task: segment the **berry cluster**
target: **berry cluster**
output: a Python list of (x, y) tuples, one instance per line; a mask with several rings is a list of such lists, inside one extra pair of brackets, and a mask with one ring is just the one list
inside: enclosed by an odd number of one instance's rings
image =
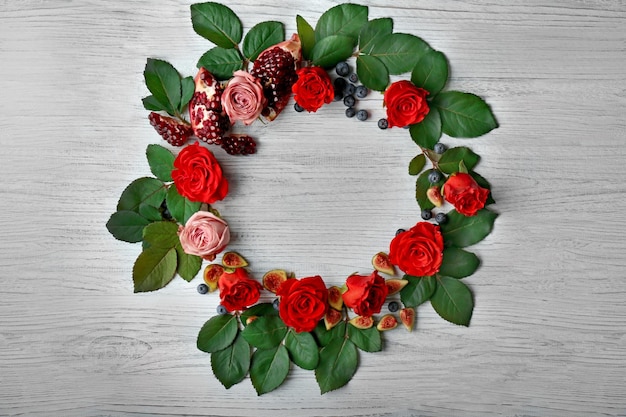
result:
[(335, 68), (335, 72), (340, 77), (335, 79), (333, 83), (335, 96), (333, 100), (338, 101), (342, 100), (344, 104), (347, 108), (345, 112), (347, 118), (356, 117), (359, 121), (364, 121), (369, 118), (369, 114), (367, 110), (363, 109), (357, 110), (355, 107), (357, 103), (358, 99), (364, 99), (369, 93), (368, 88), (363, 85), (358, 85), (358, 77), (356, 73), (352, 71), (348, 63), (344, 61), (337, 63)]

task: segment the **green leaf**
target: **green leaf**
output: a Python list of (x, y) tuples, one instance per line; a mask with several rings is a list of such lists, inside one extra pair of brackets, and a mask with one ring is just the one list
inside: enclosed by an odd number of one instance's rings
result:
[(302, 16), (298, 15), (296, 16), (297, 30), (301, 43), (302, 53), (303, 59), (307, 60), (310, 59), (310, 54), (315, 44), (315, 36), (314, 29)]
[(172, 181), (171, 172), (174, 168), (173, 165), (175, 158), (171, 151), (160, 145), (152, 144), (147, 146), (146, 155), (151, 171), (156, 177), (162, 181)]
[(134, 211), (123, 210), (114, 213), (106, 224), (107, 229), (116, 239), (132, 243), (139, 242), (142, 240), (144, 227), (149, 224), (149, 221)]
[(456, 278), (463, 278), (473, 274), (479, 266), (480, 262), (479, 258), (475, 254), (456, 247), (449, 247), (444, 249), (443, 254), (443, 260), (439, 272), (440, 275)]
[(238, 332), (238, 327), (236, 315), (225, 314), (214, 316), (205, 323), (198, 334), (197, 341), (197, 346), (199, 350), (210, 353), (219, 351), (228, 347), (234, 342)]
[(368, 329), (360, 329), (350, 324), (347, 326), (348, 332), (348, 338), (360, 349), (367, 352), (377, 352), (382, 350), (382, 339), (380, 333), (376, 327), (374, 326)]
[(384, 64), (378, 58), (367, 55), (359, 55), (356, 59), (357, 75), (362, 84), (374, 91), (384, 91), (389, 83), (389, 76), (388, 71)]
[(496, 202), (495, 201), (492, 196), (490, 183), (483, 177), (479, 174), (473, 171), (468, 172), (474, 179), (480, 187), (484, 188), (490, 191), (487, 199), (485, 203), (485, 205), (493, 204)]
[(259, 317), (251, 323), (245, 327), (242, 333), (244, 338), (252, 345), (261, 349), (270, 349), (280, 344), (285, 337), (288, 329), (281, 319), (280, 317), (272, 315)]
[(206, 2), (191, 5), (191, 17), (193, 29), (196, 33), (212, 42), (218, 46), (227, 49), (234, 48), (241, 42), (243, 31), (241, 22), (237, 16), (231, 9), (224, 5), (212, 2)]
[(224, 349), (211, 353), (211, 365), (213, 372), (216, 377), (224, 386), (227, 389), (242, 381), (248, 372), (250, 365), (250, 346), (240, 334), (239, 334), (233, 343)]
[(339, 62), (343, 61), (350, 57), (353, 51), (353, 47), (351, 39), (345, 36), (333, 35), (322, 39), (317, 42), (311, 51), (311, 60), (314, 65), (320, 66), (326, 68), (333, 67)]
[(443, 132), (452, 137), (467, 138), (477, 137), (485, 134), (498, 126), (497, 122), (494, 117), (488, 105), (479, 97), (470, 93), (466, 93), (455, 91), (446, 91), (436, 96), (433, 100), (432, 104), (439, 108), (441, 116)]
[(148, 243), (150, 247), (166, 249), (174, 248), (180, 244), (177, 232), (178, 232), (178, 225), (169, 221), (161, 221), (159, 222), (154, 222), (145, 227), (143, 231), (143, 240)]
[(426, 159), (424, 154), (422, 153), (421, 153), (416, 156), (410, 161), (408, 171), (409, 171), (409, 175), (417, 175), (421, 172), (425, 165)]
[(379, 58), (388, 69), (390, 74), (396, 75), (412, 71), (421, 56), (430, 50), (429, 45), (420, 38), (413, 35), (401, 33), (393, 33), (384, 36), (376, 40), (372, 46), (370, 55)]
[(157, 208), (153, 206), (145, 204), (140, 204), (138, 211), (141, 216), (145, 218), (151, 222), (157, 221), (161, 221), (163, 220), (161, 211)]
[(142, 99), (142, 102), (146, 110), (155, 111), (167, 111), (168, 109), (157, 100), (155, 98), (153, 94)]
[(459, 172), (459, 165), (462, 161), (468, 170), (472, 169), (480, 160), (480, 156), (475, 153), (468, 147), (456, 147), (446, 150), (442, 155), (438, 164), (440, 170), (445, 173), (449, 174)]
[(281, 22), (273, 21), (266, 21), (257, 24), (249, 30), (243, 41), (243, 55), (250, 61), (254, 61), (258, 56), (262, 52), (269, 47), (281, 42), (284, 40), (284, 26)]
[(427, 194), (428, 189), (433, 186), (440, 186), (444, 184), (444, 179), (437, 183), (431, 184), (427, 176), (434, 170), (432, 169), (428, 169), (421, 173), (418, 177), (416, 181), (416, 199), (419, 205), (422, 210), (427, 209), (432, 209), (436, 206), (428, 199)]
[(225, 80), (230, 79), (235, 71), (242, 69), (243, 63), (242, 58), (235, 49), (226, 49), (219, 47), (214, 47), (202, 55), (197, 64), (198, 68), (204, 67), (210, 72), (219, 80)]
[(138, 212), (140, 204), (147, 204), (157, 208), (161, 206), (166, 194), (166, 189), (163, 182), (154, 178), (143, 177), (134, 181), (123, 191), (117, 206), (117, 211), (128, 210)]
[(327, 330), (323, 321), (320, 321), (314, 330), (314, 335), (318, 342), (320, 346), (325, 346), (329, 344), (332, 339), (337, 338), (343, 338), (345, 334), (346, 330), (346, 325), (345, 321), (342, 321), (330, 330)]
[(201, 202), (193, 202), (185, 197), (181, 196), (177, 190), (176, 185), (172, 184), (167, 191), (166, 200), (167, 207), (172, 217), (182, 224), (184, 225), (191, 216), (199, 210), (201, 206)]
[(248, 326), (246, 322), (248, 318), (255, 316), (264, 316), (269, 315), (278, 316), (278, 311), (273, 307), (272, 303), (259, 303), (247, 309), (242, 312), (240, 317), (242, 322), (244, 326)]
[(432, 149), (436, 143), (438, 143), (442, 134), (441, 118), (438, 109), (431, 106), (429, 112), (421, 122), (410, 126), (410, 133), (413, 140), (419, 147)]
[(368, 7), (354, 4), (345, 3), (332, 7), (321, 15), (317, 23), (315, 30), (315, 39), (318, 42), (327, 37), (338, 35), (347, 37), (351, 39), (351, 48), (356, 45), (359, 33), (361, 29), (368, 21)]
[(290, 362), (288, 352), (284, 345), (279, 345), (271, 349), (258, 349), (253, 353), (250, 371), (251, 381), (258, 395), (262, 395), (275, 389), (281, 385), (286, 378), (289, 371), (289, 366)]
[(187, 254), (179, 243), (176, 247), (177, 259), (178, 263), (177, 270), (178, 274), (185, 280), (188, 282), (192, 280), (198, 273), (200, 271), (203, 260), (201, 257), (195, 255)]
[(375, 41), (383, 36), (391, 34), (393, 30), (393, 20), (390, 18), (381, 18), (377, 19), (373, 19), (363, 26), (359, 35), (359, 51), (364, 54), (369, 54), (373, 47)]
[(181, 102), (178, 110), (182, 113), (187, 105), (191, 99), (195, 91), (195, 85), (193, 77), (189, 76), (181, 79)]
[(334, 338), (328, 345), (321, 349), (320, 354), (320, 361), (318, 366), (315, 371), (316, 379), (322, 394), (340, 388), (349, 382), (355, 373), (358, 365), (358, 351), (356, 345), (348, 339), (344, 338)]
[(464, 247), (472, 245), (484, 239), (492, 230), (497, 214), (486, 209), (481, 209), (474, 216), (468, 217), (453, 210), (448, 213), (448, 222), (440, 226), (444, 241), (448, 245), (459, 247)]
[(416, 307), (420, 305), (431, 298), (436, 288), (436, 283), (435, 278), (430, 276), (422, 277), (417, 277), (406, 275), (402, 278), (410, 282), (401, 290), (400, 294), (402, 303), (407, 307)]
[(174, 248), (164, 248), (151, 246), (143, 251), (138, 257), (134, 264), (133, 269), (134, 292), (145, 292), (157, 290), (168, 284), (173, 278), (176, 271), (177, 263), (176, 252)]
[(144, 77), (147, 88), (152, 94), (155, 100), (159, 102), (170, 115), (175, 115), (179, 107), (181, 100), (181, 77), (177, 70), (169, 63), (165, 61), (156, 59), (148, 58), (144, 72)]
[(411, 80), (416, 86), (424, 89), (430, 93), (430, 97), (434, 97), (442, 90), (446, 83), (448, 78), (448, 64), (445, 55), (438, 51), (430, 50), (421, 57), (412, 71)]
[(461, 281), (450, 277), (442, 276), (437, 279), (437, 288), (431, 300), (431, 303), (436, 312), (444, 319), (455, 324), (468, 326), (473, 312), (473, 300), (471, 292), (467, 286)]
[(287, 334), (285, 341), (285, 346), (287, 349), (293, 362), (300, 367), (307, 370), (312, 370), (317, 367), (319, 360), (319, 356), (318, 347), (313, 336), (307, 332), (296, 333), (294, 330), (290, 330)]

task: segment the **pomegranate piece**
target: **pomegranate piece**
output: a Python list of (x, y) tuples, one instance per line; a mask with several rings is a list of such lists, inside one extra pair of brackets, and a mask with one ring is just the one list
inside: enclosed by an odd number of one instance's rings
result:
[(184, 145), (193, 133), (191, 126), (171, 117), (161, 115), (152, 111), (148, 116), (150, 123), (161, 136), (170, 144), (178, 147)]
[(245, 135), (230, 135), (223, 138), (222, 147), (228, 154), (233, 155), (245, 155), (252, 154), (256, 152), (256, 143), (252, 137)]
[(230, 122), (221, 104), (221, 97), (223, 89), (218, 80), (208, 71), (204, 68), (200, 68), (199, 72), (194, 79), (195, 87), (195, 91), (189, 103), (189, 111), (192, 129), (196, 137), (207, 143), (221, 145), (223, 137), (230, 127)]

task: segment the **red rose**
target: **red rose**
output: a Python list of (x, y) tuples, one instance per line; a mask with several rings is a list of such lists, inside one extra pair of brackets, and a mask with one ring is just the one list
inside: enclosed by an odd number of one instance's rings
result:
[(223, 175), (222, 169), (212, 152), (207, 149), (197, 142), (184, 148), (183, 148), (174, 161), (175, 168), (172, 172), (172, 177), (179, 193), (190, 200), (197, 202), (202, 202), (210, 204), (216, 201), (221, 200), (225, 197), (228, 191), (228, 183), (226, 179)]
[(299, 280), (291, 278), (283, 282), (276, 293), (280, 296), (279, 315), (285, 324), (295, 329), (298, 333), (312, 331), (324, 316), (327, 309), (328, 291), (320, 275)]
[(326, 71), (320, 67), (313, 66), (300, 68), (297, 72), (298, 78), (297, 82), (292, 87), (295, 101), (302, 107), (309, 112), (316, 112), (323, 104), (332, 102), (334, 98), (334, 90), (332, 82)]
[(387, 109), (387, 118), (389, 128), (394, 126), (403, 127), (421, 122), (429, 112), (429, 107), (425, 97), (429, 94), (426, 90), (417, 87), (409, 81), (403, 80), (391, 84), (384, 94), (384, 104)]
[(356, 314), (367, 317), (380, 312), (381, 308), (384, 303), (388, 293), (388, 289), (385, 282), (384, 278), (379, 275), (377, 271), (375, 271), (368, 276), (353, 275), (348, 278), (346, 282), (348, 289), (342, 296), (346, 306), (353, 309)]
[(444, 242), (439, 227), (431, 223), (425, 222), (419, 222), (415, 226), (408, 230), (399, 234), (391, 241), (389, 255), (390, 262), (398, 267), (407, 274), (413, 276), (431, 276), (438, 272), (442, 262)]
[(478, 185), (471, 175), (464, 173), (457, 173), (450, 176), (443, 187), (444, 196), (447, 201), (454, 205), (455, 209), (460, 213), (466, 216), (472, 216), (476, 214), (478, 210), (482, 209), (484, 206), (489, 194), (489, 190), (483, 188)]
[(219, 279), (218, 286), (220, 292), (221, 304), (229, 311), (242, 310), (256, 303), (260, 297), (260, 292), (262, 289), (262, 285), (256, 281), (250, 279), (246, 270), (242, 268), (237, 268), (233, 273), (224, 272)]

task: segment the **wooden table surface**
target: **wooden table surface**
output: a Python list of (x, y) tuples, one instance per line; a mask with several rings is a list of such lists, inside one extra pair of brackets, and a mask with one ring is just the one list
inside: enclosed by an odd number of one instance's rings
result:
[[(480, 270), (465, 281), (475, 293), (476, 308), (469, 329), (442, 321), (428, 304), (419, 307), (415, 332), (396, 331), (386, 335), (383, 353), (361, 354), (358, 373), (345, 388), (321, 396), (312, 373), (294, 367), (282, 388), (258, 398), (248, 380), (226, 391), (212, 375), (209, 356), (195, 349), (196, 332), (215, 310), (219, 298), (197, 294), (196, 283), (177, 279), (158, 293), (132, 294), (131, 267), (141, 248), (114, 240), (104, 226), (126, 184), (149, 173), (144, 154), (147, 144), (160, 142), (139, 100), (148, 94), (141, 77), (147, 56), (169, 60), (185, 75), (194, 75), (197, 58), (212, 45), (192, 32), (188, 2), (136, 0), (0, 0), (0, 136), (2, 147), (0, 169), (0, 415), (29, 416), (207, 415), (224, 416), (626, 416), (626, 2), (618, 0), (523, 1), (379, 0), (370, 2), (370, 17), (393, 17), (396, 31), (416, 34), (447, 55), (452, 66), (450, 88), (474, 92), (489, 101), (501, 127), (479, 140), (442, 140), (449, 145), (467, 144), (483, 157), (477, 170), (492, 182), (499, 217), (491, 235), (473, 248), (483, 261)], [(331, 104), (313, 115), (286, 111), (274, 124), (256, 123), (247, 130), (259, 139), (259, 153), (250, 157), (230, 157), (218, 149), (216, 153), (232, 180), (232, 194), (217, 206), (235, 231), (231, 248), (247, 256), (255, 277), (272, 268), (286, 268), (300, 277), (319, 274), (330, 284), (341, 284), (351, 272), (369, 272), (371, 255), (386, 248), (397, 227), (410, 227), (418, 218), (413, 179), (405, 168), (417, 151), (406, 130), (377, 130), (375, 121), (383, 115), (381, 95), (373, 94), (362, 104), (373, 112), (365, 124), (344, 118), (342, 104)], [(247, 29), (267, 19), (283, 21), (289, 34), (294, 31), (296, 13), (312, 22), (336, 2), (326, 0), (228, 1)]]

